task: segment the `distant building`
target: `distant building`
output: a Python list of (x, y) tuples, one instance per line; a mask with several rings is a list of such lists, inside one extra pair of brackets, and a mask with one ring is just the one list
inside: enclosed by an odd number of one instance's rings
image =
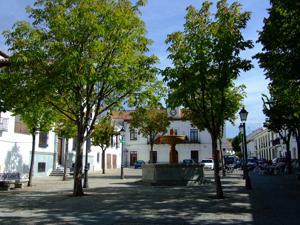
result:
[[(179, 163), (186, 159), (192, 159), (196, 162), (199, 162), (203, 159), (212, 158), (212, 144), (210, 135), (207, 130), (201, 131), (196, 128), (189, 120), (184, 120), (182, 114), (181, 110), (178, 108), (174, 110), (167, 110), (170, 120), (170, 125), (167, 129), (167, 134), (170, 134), (172, 129), (178, 135), (186, 135), (186, 142), (175, 145), (178, 152), (178, 159)], [(119, 125), (124, 126), (126, 132), (125, 136), (124, 155), (124, 163), (128, 166), (133, 166), (137, 160), (143, 160), (148, 163), (150, 156), (150, 145), (147, 138), (142, 135), (137, 129), (131, 127), (130, 123), (131, 119), (130, 113), (133, 111), (114, 111), (112, 117)], [(166, 144), (154, 144), (154, 161), (157, 163), (169, 163), (169, 157), (170, 145)], [(223, 146), (227, 146), (225, 136), (224, 134), (223, 142)]]
[[(249, 157), (254, 156), (260, 159), (262, 158), (270, 160), (276, 158), (281, 157), (285, 157), (286, 155), (286, 146), (283, 142), (278, 133), (275, 133), (271, 131), (266, 128), (260, 128), (250, 133), (247, 137), (247, 145), (248, 155)], [(290, 142), (291, 159), (297, 159), (298, 157), (296, 148), (297, 149), (295, 137), (292, 136)]]

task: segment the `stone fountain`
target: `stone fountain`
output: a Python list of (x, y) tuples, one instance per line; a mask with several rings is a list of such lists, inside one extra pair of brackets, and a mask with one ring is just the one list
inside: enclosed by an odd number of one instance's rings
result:
[(156, 144), (170, 144), (169, 160), (169, 164), (147, 164), (142, 167), (142, 177), (143, 182), (152, 184), (153, 185), (189, 185), (201, 182), (204, 176), (203, 171), (203, 165), (188, 165), (178, 164), (178, 153), (176, 149), (176, 144), (185, 143), (188, 138), (184, 135), (180, 135), (174, 134), (173, 129), (170, 130), (170, 135), (161, 136), (156, 140)]

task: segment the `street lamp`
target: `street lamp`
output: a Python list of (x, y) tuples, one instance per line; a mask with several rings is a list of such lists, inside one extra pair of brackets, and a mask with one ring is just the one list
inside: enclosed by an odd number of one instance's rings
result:
[(88, 154), (90, 150), (91, 146), (91, 141), (89, 137), (88, 137), (86, 141), (86, 152), (85, 161), (84, 176), (84, 181), (83, 188), (87, 188), (89, 187), (88, 180), (88, 172), (89, 168), (88, 164), (89, 166), (88, 161)]
[[(91, 148), (91, 141), (90, 137), (87, 137), (86, 142), (86, 151), (85, 160), (84, 177), (84, 181), (83, 188), (87, 188), (89, 187), (88, 180), (88, 172), (89, 168), (88, 159), (88, 153), (90, 152)], [(91, 119), (92, 115), (90, 113), (88, 120), (88, 125), (90, 125), (91, 121)]]
[(246, 176), (245, 175), (245, 158), (244, 143), (243, 129), (243, 125), (241, 122), (239, 128), (240, 133), (239, 134), (241, 138), (241, 148), (243, 160), (242, 162), (243, 174), (243, 178), (244, 180)]
[(123, 160), (124, 162), (123, 157), (124, 151), (125, 137), (124, 139), (125, 135), (125, 130), (123, 126), (121, 130), (120, 129), (120, 134), (122, 138), (121, 141), (122, 145), (121, 152), (121, 172), (120, 179), (124, 179), (124, 164)]
[(244, 155), (245, 160), (244, 158), (245, 167), (244, 165), (245, 181), (245, 185), (246, 189), (252, 189), (251, 184), (250, 178), (248, 173), (247, 160), (248, 162), (247, 149), (246, 132), (245, 125), (247, 118), (248, 113), (245, 109), (244, 106), (239, 113), (242, 124), (243, 130), (243, 137)]

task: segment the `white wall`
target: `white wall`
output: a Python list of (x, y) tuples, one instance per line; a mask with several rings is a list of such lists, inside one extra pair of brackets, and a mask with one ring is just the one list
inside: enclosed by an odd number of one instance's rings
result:
[[(14, 132), (15, 126), (15, 118), (8, 112), (6, 113), (1, 113), (1, 117), (9, 119), (8, 124), (8, 132), (2, 132), (0, 139), (0, 152), (1, 150), (0, 159), (0, 170), (1, 172), (5, 171), (14, 172), (28, 173), (30, 164), (31, 157), (32, 141), (32, 136), (29, 134), (22, 134)], [(37, 177), (39, 175), (37, 168), (38, 163), (42, 160), (46, 162), (46, 172), (43, 172), (47, 175), (52, 171), (53, 163), (54, 148), (55, 142), (54, 140), (55, 134), (50, 132), (48, 138), (48, 146), (44, 148), (39, 147), (39, 134), (36, 135), (36, 152), (34, 173)]]
[[(198, 131), (198, 136), (200, 143), (193, 143), (177, 144), (176, 149), (178, 152), (178, 159), (180, 163), (185, 159), (191, 159), (191, 151), (198, 151), (199, 162), (203, 159), (212, 158), (212, 153), (211, 138), (209, 133), (205, 130), (203, 131)], [(130, 140), (130, 122), (124, 122), (124, 126), (126, 133), (125, 137), (126, 141), (125, 147), (128, 152), (127, 157), (128, 166), (130, 162), (130, 152), (137, 152), (137, 159), (146, 161), (147, 163), (149, 160), (150, 145), (147, 142), (147, 138), (143, 137), (142, 134), (138, 134), (137, 140)], [(171, 129), (177, 129), (177, 135), (186, 135), (189, 139), (190, 133), (190, 129), (196, 129), (196, 127), (192, 127), (190, 121), (176, 120), (171, 121), (170, 125), (167, 130), (167, 134), (169, 134)], [(157, 163), (169, 163), (169, 156), (170, 146), (166, 144), (155, 144), (153, 150), (157, 152)], [(225, 145), (225, 136), (223, 139), (223, 145)]]
[[(2, 132), (0, 139), (0, 172), (15, 172), (28, 173), (30, 165), (32, 144), (32, 135), (15, 133), (15, 117), (8, 112), (7, 113), (1, 113), (1, 118), (8, 118), (8, 132)], [(34, 176), (46, 176), (50, 174), (52, 170), (58, 166), (57, 159), (57, 146), (58, 142), (57, 135), (53, 131), (48, 133), (48, 147), (39, 147), (39, 134), (36, 135), (36, 141), (34, 171)], [(88, 158), (90, 165), (90, 171), (101, 171), (102, 156), (100, 147), (95, 146), (91, 146), (91, 152), (88, 153)], [(122, 145), (120, 144), (119, 149), (114, 146), (110, 147), (106, 150), (106, 154), (112, 154), (117, 155), (117, 168), (120, 168), (121, 162), (121, 149)], [(72, 151), (73, 147), (73, 139), (69, 139), (69, 158), (68, 167), (71, 167), (73, 162), (75, 161), (75, 151)], [(38, 162), (42, 162), (46, 163), (46, 172), (38, 172)], [(84, 143), (83, 148), (83, 165), (85, 165), (85, 151), (86, 146)], [(100, 153), (99, 162), (97, 162), (97, 153)], [(64, 163), (64, 152), (62, 156)]]

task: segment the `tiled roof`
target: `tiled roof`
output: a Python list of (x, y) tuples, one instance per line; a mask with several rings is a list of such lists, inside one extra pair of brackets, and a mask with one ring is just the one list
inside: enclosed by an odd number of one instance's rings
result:
[(127, 121), (132, 119), (130, 118), (132, 118), (130, 114), (134, 111), (131, 110), (129, 111), (113, 111), (112, 114), (112, 119), (119, 119)]
[(1, 50), (0, 52), (0, 67), (6, 66), (9, 65), (9, 59), (8, 61), (9, 57), (9, 56), (3, 52)]

